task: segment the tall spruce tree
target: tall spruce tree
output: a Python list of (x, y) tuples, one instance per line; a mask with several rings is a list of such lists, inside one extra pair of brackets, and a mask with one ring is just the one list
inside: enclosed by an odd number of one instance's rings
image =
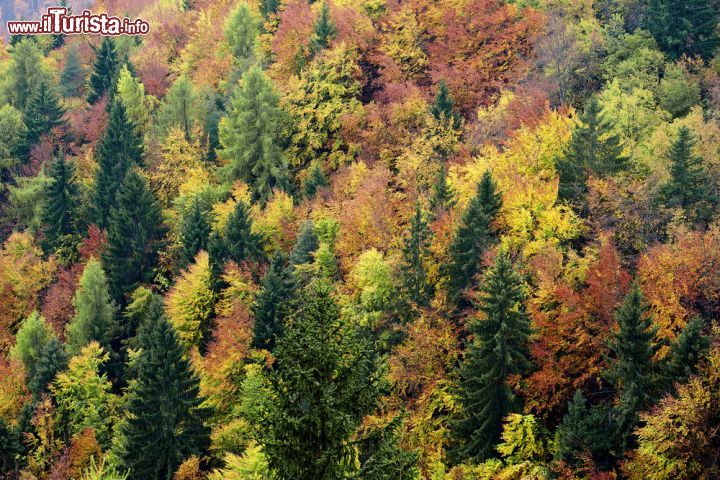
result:
[(108, 243), (102, 257), (103, 265), (109, 281), (111, 296), (120, 306), (125, 304), (125, 294), (132, 291), (142, 283), (150, 281), (153, 267), (157, 256), (157, 244), (163, 232), (161, 209), (149, 188), (146, 180), (134, 170), (129, 170), (121, 187), (116, 196), (116, 206), (111, 211), (107, 235)]
[(179, 465), (187, 458), (193, 455), (202, 455), (209, 445), (209, 429), (204, 423), (209, 417), (209, 411), (201, 406), (203, 399), (199, 393), (199, 382), (173, 328), (161, 311), (155, 311), (157, 315), (146, 318), (138, 333), (138, 341), (141, 352), (133, 365), (133, 380), (127, 394), (127, 418), (119, 425), (115, 453), (123, 468), (128, 469), (130, 480), (171, 480)]
[(46, 244), (51, 248), (57, 247), (60, 239), (64, 236), (76, 233), (75, 222), (75, 216), (78, 198), (78, 192), (74, 177), (75, 171), (74, 164), (66, 162), (62, 152), (57, 160), (53, 163), (50, 169), (51, 180), (46, 190), (43, 215), (45, 230)]
[(243, 201), (238, 201), (234, 211), (230, 214), (225, 227), (225, 246), (228, 257), (237, 263), (247, 260), (261, 261), (264, 257), (262, 242), (262, 238), (256, 233), (252, 232), (252, 224), (247, 207)]
[(299, 265), (309, 263), (313, 260), (313, 254), (319, 247), (319, 239), (315, 232), (314, 223), (310, 220), (306, 220), (301, 226), (297, 238), (296, 243), (290, 256), (290, 260), (293, 265)]
[(446, 210), (450, 208), (455, 204), (453, 188), (447, 183), (447, 170), (445, 164), (441, 161), (435, 181), (432, 187), (432, 195), (430, 201), (430, 209), (436, 214), (443, 210)]
[(677, 137), (671, 146), (668, 155), (670, 162), (670, 180), (661, 188), (661, 194), (666, 206), (682, 208), (692, 220), (699, 221), (707, 220), (709, 216), (710, 185), (700, 157), (695, 155), (692, 150), (695, 143), (693, 136), (689, 129), (684, 126), (679, 129)]
[(103, 97), (107, 93), (111, 98), (115, 90), (115, 85), (120, 68), (120, 64), (115, 47), (115, 41), (110, 37), (104, 37), (99, 48), (95, 48), (96, 57), (89, 83), (89, 91), (88, 102), (95, 103)]
[(330, 183), (327, 177), (323, 172), (319, 163), (316, 163), (310, 170), (303, 182), (303, 191), (306, 198), (313, 199), (319, 189), (328, 187)]
[(112, 103), (107, 126), (98, 144), (96, 151), (96, 157), (99, 167), (95, 179), (94, 191), (92, 196), (94, 219), (98, 226), (102, 228), (107, 227), (111, 208), (115, 203), (117, 193), (129, 169), (136, 165), (142, 165), (142, 140), (131, 121), (127, 118), (124, 105), (117, 100)]
[(644, 17), (645, 25), (652, 34), (660, 47), (673, 59), (677, 59), (684, 55), (690, 56), (699, 55), (705, 59), (709, 59), (720, 43), (717, 28), (720, 18), (716, 3), (706, 0), (648, 0)]
[(243, 75), (239, 88), (231, 103), (229, 114), (222, 119), (219, 128), (220, 141), (223, 147), (222, 156), (230, 161), (221, 171), (221, 175), (228, 181), (242, 179), (251, 185), (254, 201), (265, 202), (275, 188), (287, 189), (287, 160), (281, 146), (281, 130), (284, 120), (284, 114), (279, 105), (279, 96), (275, 91), (270, 81), (258, 66), (254, 66)]
[(80, 350), (92, 341), (96, 341), (108, 351), (116, 329), (115, 316), (116, 311), (108, 290), (108, 284), (106, 276), (99, 261), (92, 259), (86, 264), (73, 300), (76, 314), (67, 327), (67, 335), (69, 351), (74, 354), (78, 354)]
[(452, 425), (458, 444), (454, 452), (458, 459), (469, 459), (481, 461), (492, 456), (501, 433), (503, 418), (518, 407), (518, 400), (507, 383), (510, 375), (526, 372), (530, 367), (528, 347), (528, 338), (530, 334), (530, 322), (524, 306), (525, 296), (523, 282), (506, 253), (501, 251), (483, 279), (483, 287), (478, 306), (481, 316), (469, 326), (475, 338), (464, 356), (460, 370), (461, 381), (459, 386), (460, 400), (462, 405), (460, 418)]
[(84, 83), (84, 74), (78, 54), (77, 48), (73, 47), (68, 48), (64, 66), (60, 75), (60, 79), (59, 83), (61, 87), (61, 92), (64, 97), (79, 97)]
[(455, 234), (449, 250), (450, 262), (445, 268), (445, 272), (448, 278), (448, 291), (451, 301), (461, 303), (463, 293), (471, 284), (475, 276), (481, 269), (483, 255), (493, 241), (494, 235), (493, 222), (499, 211), (502, 203), (501, 194), (497, 192), (496, 185), (489, 171), (485, 171), (477, 189), (476, 196), (471, 200), (462, 217), (461, 224)]
[(199, 197), (195, 196), (189, 211), (183, 216), (181, 236), (183, 248), (183, 253), (184, 261), (188, 264), (193, 262), (198, 251), (203, 250), (207, 250), (209, 237), (211, 228), (208, 217), (201, 204)]
[(618, 330), (614, 332), (609, 342), (609, 346), (613, 357), (610, 367), (605, 376), (620, 392), (618, 407), (618, 438), (625, 446), (631, 432), (636, 425), (638, 412), (648, 404), (651, 392), (656, 387), (657, 371), (653, 359), (661, 344), (654, 342), (658, 328), (654, 326), (638, 284), (634, 284), (615, 314)]
[(266, 21), (270, 15), (276, 14), (281, 0), (261, 0), (260, 5), (260, 11), (263, 17)]
[(424, 260), (429, 254), (429, 240), (431, 232), (424, 217), (419, 201), (416, 204), (415, 214), (411, 220), (409, 233), (404, 242), (403, 251), (403, 259), (401, 267), (404, 290), (410, 301), (419, 306), (426, 306), (429, 302), (433, 290), (428, 282)]
[(345, 460), (353, 455), (354, 448), (351, 440), (363, 417), (375, 409), (381, 386), (377, 358), (366, 335), (362, 335), (353, 324), (342, 319), (340, 309), (333, 298), (330, 286), (321, 281), (310, 286), (303, 293), (298, 307), (286, 323), (285, 333), (275, 349), (276, 364), (273, 370), (267, 373), (270, 394), (265, 397), (265, 415), (258, 437), (271, 469), (281, 478), (300, 480), (327, 480), (341, 478), (352, 465)]
[(28, 145), (32, 145), (36, 143), (40, 140), (41, 136), (50, 132), (52, 128), (62, 124), (64, 112), (54, 88), (49, 81), (42, 79), (39, 84), (33, 96), (30, 97), (23, 116), (24, 122), (27, 128), (27, 139)]
[(446, 84), (445, 79), (441, 79), (438, 85), (438, 87), (434, 102), (430, 107), (430, 111), (437, 120), (448, 123), (455, 128), (459, 128), (461, 119), (460, 114), (454, 110), (454, 102)]
[(310, 41), (310, 52), (313, 57), (323, 50), (327, 48), (330, 42), (336, 36), (336, 29), (330, 17), (330, 12), (329, 5), (324, 0), (321, 6), (319, 15), (314, 24), (313, 29), (313, 35)]
[(286, 257), (281, 254), (276, 254), (262, 280), (261, 289), (256, 298), (252, 308), (252, 312), (255, 320), (253, 333), (252, 346), (256, 348), (263, 348), (270, 351), (274, 350), (277, 339), (281, 339), (284, 331), (284, 321), (287, 315), (291, 310), (295, 287), (293, 276), (290, 269), (286, 266)]
[(623, 156), (623, 147), (618, 135), (611, 133), (612, 127), (610, 123), (604, 119), (598, 102), (595, 98), (591, 98), (580, 116), (580, 124), (575, 127), (570, 140), (563, 153), (557, 161), (557, 168), (559, 175), (558, 198), (575, 203), (583, 201), (587, 189), (586, 183), (590, 173), (601, 177), (613, 175), (621, 171), (627, 167), (627, 158)]
[(691, 375), (696, 373), (698, 363), (703, 357), (710, 345), (710, 340), (702, 331), (705, 323), (701, 317), (695, 316), (689, 320), (675, 341), (671, 344), (670, 351), (663, 360), (661, 366), (663, 390), (671, 390), (674, 383), (684, 383)]

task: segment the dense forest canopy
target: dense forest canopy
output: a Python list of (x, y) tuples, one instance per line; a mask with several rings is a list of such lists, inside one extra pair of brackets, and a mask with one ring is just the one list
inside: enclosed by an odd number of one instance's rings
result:
[(0, 478), (18, 480), (238, 480), (719, 479), (720, 464), (720, 0), (97, 0), (92, 11), (145, 19), (151, 27), (145, 36), (38, 35), (8, 37), (0, 50)]

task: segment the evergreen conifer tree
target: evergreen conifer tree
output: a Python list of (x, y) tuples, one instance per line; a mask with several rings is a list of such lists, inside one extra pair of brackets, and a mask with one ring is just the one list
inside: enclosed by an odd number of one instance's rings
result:
[(588, 102), (580, 118), (581, 124), (575, 127), (570, 140), (565, 150), (557, 162), (557, 168), (559, 175), (558, 198), (574, 202), (582, 200), (586, 191), (586, 182), (591, 173), (601, 177), (615, 174), (626, 168), (628, 159), (623, 156), (621, 142), (619, 136), (611, 133), (611, 125), (603, 118), (598, 100), (592, 98)]
[(258, 66), (254, 66), (243, 75), (239, 88), (232, 101), (228, 115), (221, 120), (219, 133), (224, 157), (230, 161), (221, 171), (221, 175), (228, 181), (239, 179), (246, 181), (252, 188), (254, 201), (265, 202), (275, 188), (287, 189), (287, 162), (281, 144), (281, 129), (285, 116), (279, 105), (279, 96), (274, 90), (270, 81)]
[(303, 183), (303, 190), (306, 198), (310, 199), (314, 198), (319, 188), (325, 188), (329, 186), (329, 181), (327, 177), (323, 172), (318, 162), (310, 170)]
[(330, 42), (336, 35), (336, 29), (330, 17), (330, 10), (326, 1), (323, 1), (320, 11), (319, 17), (316, 20), (313, 28), (314, 32), (310, 42), (310, 52), (312, 56), (316, 55), (326, 48), (327, 48)]
[(27, 381), (28, 390), (37, 398), (48, 391), (49, 386), (57, 374), (65, 369), (68, 363), (69, 356), (64, 346), (56, 336), (52, 336), (43, 349), (42, 354), (36, 362), (34, 370)]
[(76, 48), (71, 47), (68, 48), (64, 66), (60, 76), (61, 93), (66, 97), (79, 97), (84, 83), (84, 74)]
[(210, 231), (210, 224), (208, 220), (206, 212), (202, 208), (199, 197), (195, 196), (189, 211), (183, 218), (181, 235), (183, 248), (183, 256), (186, 263), (192, 263), (199, 250), (207, 250)]
[(475, 275), (481, 270), (482, 256), (493, 240), (494, 236), (492, 223), (500, 209), (502, 200), (500, 193), (496, 191), (496, 185), (489, 171), (486, 171), (479, 183), (476, 196), (471, 200), (462, 217), (461, 224), (456, 232), (450, 247), (450, 262), (445, 269), (448, 277), (448, 292), (452, 301), (459, 302), (463, 293), (471, 284)]
[(226, 24), (224, 33), (233, 55), (237, 59), (246, 59), (252, 56), (256, 37), (259, 35), (259, 21), (251, 11), (247, 4), (243, 2), (235, 9)]
[(348, 466), (346, 460), (354, 449), (350, 441), (364, 417), (375, 408), (381, 386), (376, 356), (367, 338), (350, 322), (344, 321), (328, 285), (320, 280), (304, 291), (293, 316), (286, 321), (285, 333), (275, 349), (276, 366), (268, 375), (270, 394), (265, 397), (266, 414), (258, 437), (271, 468), (282, 478), (301, 480), (329, 480), (343, 477), (342, 473)]
[(270, 15), (277, 13), (280, 2), (279, 0), (261, 0), (260, 5), (260, 11), (263, 16), (263, 18), (267, 20)]
[(450, 208), (455, 204), (454, 193), (447, 181), (447, 170), (445, 164), (441, 162), (436, 179), (432, 187), (432, 195), (430, 201), (430, 207), (433, 212), (437, 214), (440, 210), (446, 210)]
[(212, 283), (211, 288), (214, 293), (218, 294), (224, 284), (222, 277), (224, 266), (228, 256), (228, 253), (226, 243), (221, 235), (218, 232), (212, 231), (208, 239), (208, 250), (209, 264)]
[(230, 215), (227, 221), (225, 229), (225, 247), (229, 258), (238, 263), (248, 260), (261, 261), (264, 257), (262, 239), (257, 233), (252, 232), (252, 224), (247, 207), (243, 201), (238, 201), (234, 210)]
[(492, 456), (501, 433), (503, 419), (518, 406), (518, 400), (507, 384), (510, 375), (523, 373), (530, 367), (528, 347), (530, 328), (529, 318), (524, 307), (525, 294), (521, 278), (514, 270), (511, 261), (505, 252), (500, 252), (493, 266), (483, 277), (483, 288), (478, 307), (482, 316), (469, 326), (475, 338), (465, 354), (460, 370), (461, 379), (459, 388), (462, 407), (460, 418), (452, 425), (458, 445), (455, 453), (459, 459), (469, 459), (481, 461)]
[(360, 444), (359, 459), (361, 467), (358, 477), (364, 480), (398, 480), (418, 478), (419, 472), (417, 466), (420, 453), (413, 451), (406, 451), (399, 446), (400, 436), (399, 428), (402, 417), (398, 416), (385, 427), (375, 430), (365, 437)]
[(142, 165), (142, 141), (137, 132), (134, 125), (128, 120), (122, 102), (115, 100), (111, 106), (107, 127), (97, 145), (96, 156), (99, 168), (96, 174), (93, 196), (94, 221), (102, 228), (107, 227), (111, 208), (115, 203), (117, 193), (129, 169), (136, 165)]
[(149, 188), (146, 180), (132, 169), (127, 174), (121, 188), (116, 197), (117, 207), (112, 208), (108, 228), (108, 243), (102, 258), (104, 268), (109, 282), (111, 295), (120, 306), (125, 304), (125, 294), (132, 291), (142, 283), (149, 281), (156, 258), (157, 245), (153, 245), (163, 234), (161, 209)]
[(556, 434), (558, 450), (557, 454), (558, 458), (573, 465), (582, 464), (585, 455), (590, 454), (591, 458), (597, 465), (606, 466), (613, 463), (613, 450), (615, 443), (616, 418), (613, 414), (611, 406), (601, 403), (589, 407), (580, 390), (576, 392), (561, 423), (558, 427)]
[(261, 289), (256, 298), (252, 308), (252, 312), (255, 320), (252, 343), (253, 348), (263, 348), (270, 351), (274, 350), (277, 339), (282, 338), (284, 330), (284, 320), (291, 308), (291, 304), (294, 294), (294, 281), (291, 271), (285, 264), (286, 258), (281, 254), (276, 254), (262, 280)]
[(673, 59), (677, 59), (684, 55), (692, 56), (699, 55), (706, 59), (710, 58), (720, 43), (718, 36), (717, 27), (720, 20), (717, 9), (717, 4), (707, 0), (648, 0), (644, 17), (646, 27), (652, 34), (661, 48)]
[(164, 315), (146, 317), (138, 333), (138, 340), (141, 351), (133, 366), (133, 380), (127, 396), (127, 407), (128, 415), (119, 427), (116, 442), (115, 453), (123, 468), (128, 469), (130, 480), (170, 480), (183, 460), (192, 455), (202, 455), (209, 444), (209, 429), (204, 423), (210, 412), (201, 406), (203, 399), (199, 393), (199, 382), (172, 327)]
[(43, 217), (45, 228), (46, 243), (51, 247), (57, 247), (59, 241), (62, 237), (76, 232), (75, 223), (75, 214), (77, 206), (78, 193), (74, 178), (75, 169), (74, 165), (66, 162), (62, 152), (59, 157), (52, 165), (50, 169), (51, 181), (47, 188), (45, 197)]
[(307, 220), (302, 224), (294, 247), (291, 253), (290, 258), (292, 265), (299, 265), (312, 262), (313, 258), (313, 254), (319, 247), (319, 240), (314, 230), (314, 225), (312, 220)]
[(606, 376), (620, 392), (618, 408), (618, 437), (620, 442), (626, 442), (637, 421), (637, 413), (648, 404), (651, 391), (656, 385), (656, 369), (652, 359), (661, 345), (654, 340), (658, 329), (652, 325), (652, 318), (647, 313), (648, 309), (638, 285), (634, 283), (630, 291), (616, 311), (615, 316), (619, 329), (614, 332), (609, 342), (609, 346), (614, 358)]
[(95, 103), (103, 97), (107, 92), (111, 98), (115, 91), (115, 85), (120, 68), (119, 60), (115, 48), (115, 41), (110, 37), (104, 37), (99, 48), (95, 49), (96, 57), (89, 83), (89, 90), (88, 102)]
[(459, 128), (461, 118), (459, 113), (454, 110), (454, 102), (444, 79), (441, 79), (438, 84), (438, 88), (433, 105), (431, 106), (430, 111), (437, 120), (447, 122), (455, 128)]
[(697, 372), (696, 366), (710, 346), (710, 339), (703, 334), (702, 330), (705, 322), (700, 317), (695, 316), (687, 323), (680, 334), (670, 347), (670, 351), (663, 360), (662, 367), (663, 385), (664, 389), (671, 389), (674, 383), (684, 383), (693, 374)]
[(417, 306), (426, 306), (429, 302), (432, 291), (427, 279), (427, 274), (423, 259), (429, 255), (429, 238), (431, 234), (418, 201), (416, 205), (415, 214), (411, 219), (409, 235), (405, 239), (403, 250), (403, 261), (401, 266), (403, 286), (408, 297)]
[(63, 120), (64, 110), (60, 104), (59, 99), (52, 85), (47, 81), (43, 79), (38, 85), (34, 95), (29, 100), (23, 116), (24, 122), (27, 128), (27, 139), (28, 145), (32, 145), (38, 142), (42, 135), (49, 133), (51, 129), (61, 124)]
[(116, 332), (115, 313), (115, 308), (109, 295), (107, 279), (99, 261), (91, 259), (86, 265), (79, 282), (79, 286), (75, 294), (73, 303), (75, 307), (76, 315), (68, 325), (67, 330), (68, 347), (72, 354), (78, 354), (83, 347), (93, 341), (97, 341), (106, 351), (110, 351), (110, 342)]

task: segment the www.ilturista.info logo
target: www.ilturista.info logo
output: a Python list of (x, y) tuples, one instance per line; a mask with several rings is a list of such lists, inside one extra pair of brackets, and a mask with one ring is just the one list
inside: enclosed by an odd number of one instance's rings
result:
[(111, 16), (104, 13), (100, 14), (93, 14), (88, 10), (84, 10), (80, 15), (68, 15), (66, 7), (49, 7), (45, 15), (41, 17), (40, 21), (7, 21), (7, 27), (10, 35), (69, 34), (97, 34), (109, 36), (126, 35), (143, 35), (149, 33), (149, 23), (141, 19), (133, 20)]

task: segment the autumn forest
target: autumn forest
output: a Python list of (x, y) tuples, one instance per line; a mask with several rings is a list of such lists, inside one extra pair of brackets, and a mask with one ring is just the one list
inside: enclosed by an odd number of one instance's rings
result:
[[(91, 12), (143, 19), (151, 26), (147, 35), (4, 35), (0, 47), (0, 480), (707, 480), (720, 479), (720, 0), (95, 0)], [(73, 13), (88, 4), (62, 1)], [(29, 10), (17, 0), (13, 12)]]

